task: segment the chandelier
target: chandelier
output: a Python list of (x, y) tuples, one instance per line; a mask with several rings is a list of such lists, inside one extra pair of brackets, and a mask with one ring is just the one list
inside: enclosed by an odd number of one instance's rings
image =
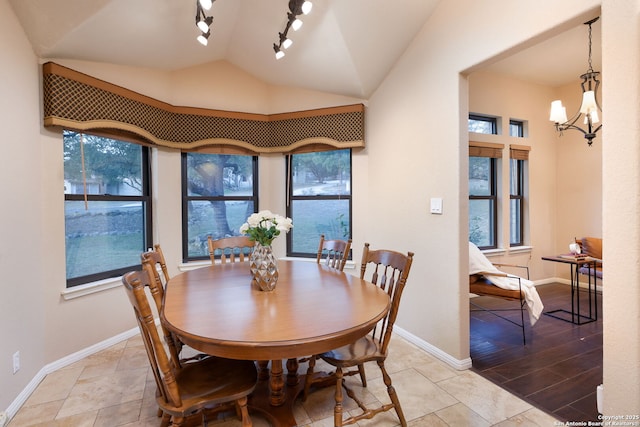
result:
[(289, 11), (287, 15), (288, 20), (283, 32), (279, 33), (279, 41), (273, 45), (276, 59), (280, 59), (285, 56), (284, 50), (289, 48), (294, 42), (287, 36), (290, 29), (297, 31), (301, 28), (303, 21), (297, 17), (302, 14), (306, 15), (310, 13), (313, 5), (311, 1), (307, 0), (289, 0)]
[[(577, 130), (583, 133), (590, 147), (597, 132), (601, 129), (602, 125), (594, 126), (600, 122), (598, 111), (602, 111), (598, 102), (597, 97), (598, 90), (600, 83), (598, 79), (600, 72), (592, 70), (592, 24), (598, 21), (599, 17), (597, 17), (583, 24), (589, 26), (588, 35), (588, 67), (587, 72), (581, 75), (582, 82), (581, 85), (583, 94), (581, 106), (579, 110), (571, 119), (567, 119), (566, 109), (562, 104), (561, 100), (554, 100), (551, 104), (550, 121), (554, 122), (556, 130), (562, 135), (563, 131), (569, 129)], [(582, 123), (587, 129), (580, 127), (578, 121), (584, 115)]]

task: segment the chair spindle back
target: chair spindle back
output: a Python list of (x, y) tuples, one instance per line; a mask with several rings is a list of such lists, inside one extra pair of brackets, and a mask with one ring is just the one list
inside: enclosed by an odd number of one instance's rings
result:
[(210, 236), (208, 236), (208, 242), (209, 254), (212, 264), (215, 264), (216, 256), (220, 255), (220, 263), (224, 264), (224, 263), (228, 262), (232, 263), (237, 262), (243, 262), (249, 258), (255, 244), (248, 236), (236, 236), (219, 239), (214, 239)]
[(397, 251), (387, 250), (370, 250), (369, 243), (365, 243), (364, 249), (362, 257), (360, 278), (368, 280), (383, 290), (389, 295), (391, 302), (391, 308), (387, 314), (372, 331), (372, 338), (378, 342), (381, 346), (381, 352), (386, 353), (392, 333), (393, 328), (398, 312), (401, 298), (409, 273), (412, 264), (414, 253), (409, 251), (406, 255)]
[(352, 241), (351, 239), (346, 240), (331, 239), (326, 241), (323, 233), (320, 237), (320, 241), (317, 256), (317, 264), (323, 263), (329, 267), (341, 271), (343, 271), (349, 256), (349, 253)]

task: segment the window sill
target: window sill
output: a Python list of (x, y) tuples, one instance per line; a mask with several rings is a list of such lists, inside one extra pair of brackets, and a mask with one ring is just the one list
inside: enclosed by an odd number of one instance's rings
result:
[(509, 249), (509, 253), (514, 254), (523, 253), (527, 253), (532, 251), (533, 247), (531, 246), (514, 246), (516, 247), (512, 247)]
[(111, 278), (76, 286), (64, 289), (61, 293), (62, 298), (66, 301), (111, 289), (122, 285), (121, 276)]
[(528, 253), (532, 251), (532, 246), (517, 246), (511, 247), (506, 249), (502, 248), (483, 250), (482, 252), (488, 257), (492, 256), (511, 255), (515, 255), (524, 253)]

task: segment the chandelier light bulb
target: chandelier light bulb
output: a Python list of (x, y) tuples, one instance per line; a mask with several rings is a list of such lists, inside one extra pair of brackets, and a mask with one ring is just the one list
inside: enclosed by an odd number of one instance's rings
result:
[(278, 50), (275, 54), (276, 59), (278, 60), (284, 57), (285, 55), (285, 54), (282, 50)]
[(284, 49), (288, 49), (293, 43), (293, 41), (289, 38), (287, 38), (283, 41), (282, 46)]
[(588, 114), (592, 112), (597, 110), (597, 106), (595, 96), (595, 91), (585, 91), (583, 94), (582, 106), (581, 104), (580, 112), (584, 114)]
[(295, 31), (297, 31), (302, 27), (303, 23), (304, 22), (297, 18), (296, 18), (291, 25), (291, 28)]
[(562, 104), (562, 100), (556, 100), (552, 102), (550, 116), (549, 120), (556, 123), (565, 123), (567, 120), (566, 112), (566, 108)]

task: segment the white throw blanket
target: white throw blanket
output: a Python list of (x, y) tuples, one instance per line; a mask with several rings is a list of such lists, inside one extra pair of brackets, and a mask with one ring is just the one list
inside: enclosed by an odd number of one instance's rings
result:
[[(532, 281), (522, 278), (487, 275), (486, 278), (491, 281), (494, 285), (507, 290), (518, 290), (518, 280), (520, 280), (522, 290), (528, 309), (531, 325), (533, 326), (539, 318), (543, 309), (543, 304), (535, 287)], [(469, 241), (469, 275), (492, 272), (502, 274), (506, 274), (495, 267), (479, 249), (475, 244)]]

